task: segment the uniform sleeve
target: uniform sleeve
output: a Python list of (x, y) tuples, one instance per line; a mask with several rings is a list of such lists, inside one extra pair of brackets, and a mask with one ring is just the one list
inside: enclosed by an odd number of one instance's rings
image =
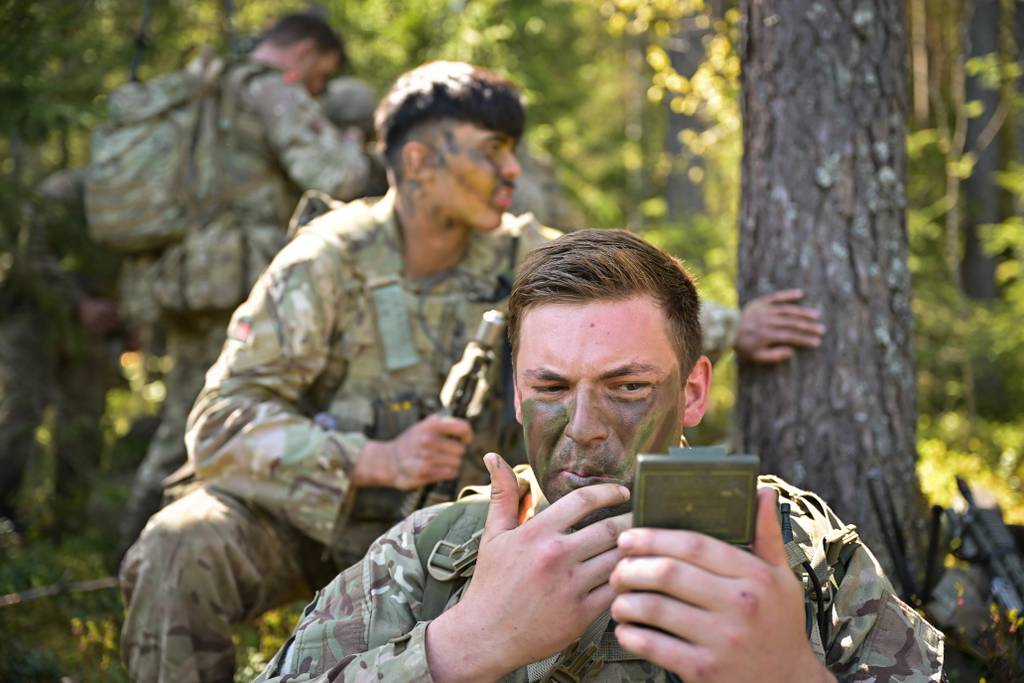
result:
[(720, 305), (710, 301), (702, 300), (700, 320), (702, 326), (703, 340), (703, 353), (709, 357), (712, 362), (716, 362), (734, 346), (740, 320), (740, 310)]
[(415, 537), (444, 506), (436, 506), (418, 512), (404, 520), (374, 542), (361, 562), (344, 571), (322, 590), (306, 609), (292, 637), (270, 662), (257, 681), (263, 683), (310, 683), (315, 682), (350, 683), (389, 681), (431, 681), (426, 652), (425, 635), (428, 622), (418, 622), (424, 586), (424, 574), (415, 546)]
[(207, 375), (206, 383), (189, 418), (185, 444), (199, 476), (213, 485), (265, 508), (325, 544), (343, 503), (351, 490), (350, 475), (366, 438), (360, 433), (342, 433), (324, 430), (300, 409), (300, 403), (326, 367), (336, 333), (352, 315), (353, 301), (344, 288), (339, 258), (324, 253), (322, 241), (313, 234), (294, 239), (277, 257), (252, 290), (249, 299), (235, 311), (221, 355)]
[(842, 683), (885, 681), (912, 683), (941, 682), (944, 651), (942, 634), (915, 611), (898, 598), (871, 552), (861, 544), (854, 553), (834, 602), (831, 639), (826, 655), (826, 664)]
[(348, 201), (361, 195), (368, 181), (371, 165), (360, 144), (344, 139), (340, 131), (327, 119), (320, 106), (303, 88), (288, 84), (277, 74), (256, 79), (252, 86), (253, 101), (257, 112), (266, 129), (268, 142), (291, 180), (303, 190), (318, 189), (340, 200)]

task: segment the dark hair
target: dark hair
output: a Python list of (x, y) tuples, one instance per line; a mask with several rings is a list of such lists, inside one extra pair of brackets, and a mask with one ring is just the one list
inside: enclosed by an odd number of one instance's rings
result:
[(287, 47), (303, 40), (310, 39), (314, 41), (319, 52), (324, 53), (337, 53), (342, 62), (346, 61), (344, 44), (339, 34), (334, 31), (324, 18), (311, 12), (289, 14), (281, 18), (262, 36), (263, 40), (280, 47)]
[(517, 140), (521, 137), (525, 124), (525, 108), (518, 89), (513, 82), (489, 70), (461, 62), (447, 62), (439, 61), (423, 65), (401, 75), (381, 101), (375, 112), (375, 128), (386, 160), (393, 169), (396, 165), (397, 152), (413, 130), (426, 123), (447, 119), (472, 123), (489, 130), (502, 132)]
[(666, 316), (668, 335), (676, 349), (682, 371), (687, 374), (702, 353), (702, 336), (699, 298), (692, 278), (680, 261), (637, 236), (624, 230), (598, 230), (588, 229), (565, 234), (536, 248), (524, 259), (514, 283), (508, 305), (508, 332), (514, 360), (517, 354), (519, 330), (525, 313), (534, 306), (555, 303), (587, 303), (596, 301), (621, 300), (641, 295), (652, 296)]

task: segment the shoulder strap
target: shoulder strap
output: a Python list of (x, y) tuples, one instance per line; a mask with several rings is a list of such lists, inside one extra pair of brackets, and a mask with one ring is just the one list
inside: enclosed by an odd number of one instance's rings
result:
[(771, 486), (787, 501), (792, 513), (806, 520), (791, 526), (788, 519), (783, 520), (784, 536), (789, 535), (785, 548), (790, 567), (802, 580), (805, 591), (808, 636), (814, 645), (814, 627), (817, 626), (817, 641), (823, 653), (828, 646), (829, 632), (827, 610), (846, 574), (851, 558), (861, 542), (854, 525), (844, 525), (819, 496), (794, 486), (774, 476), (761, 475), (759, 484)]
[(462, 498), (454, 502), (429, 522), (416, 539), (416, 548), (424, 573), (424, 589), (419, 621), (429, 621), (440, 615), (451, 597), (470, 577), (476, 558), (476, 553), (486, 517), (489, 503), (486, 497), (474, 495)]

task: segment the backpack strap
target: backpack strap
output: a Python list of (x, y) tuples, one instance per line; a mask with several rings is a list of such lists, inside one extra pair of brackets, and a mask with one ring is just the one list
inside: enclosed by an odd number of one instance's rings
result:
[[(815, 494), (798, 488), (776, 477), (762, 475), (758, 483), (775, 488), (783, 502), (800, 521), (790, 526), (788, 519), (783, 518), (783, 534), (787, 559), (791, 569), (801, 580), (804, 586), (808, 636), (814, 645), (819, 645), (823, 653), (828, 646), (828, 611), (844, 578), (853, 555), (862, 543), (854, 525), (843, 525), (827, 505)], [(816, 644), (814, 630), (818, 630)]]
[(489, 503), (488, 497), (479, 495), (471, 495), (455, 501), (428, 523), (418, 536), (415, 545), (424, 573), (424, 589), (419, 621), (431, 621), (442, 613), (452, 595), (467, 582), (473, 571)]

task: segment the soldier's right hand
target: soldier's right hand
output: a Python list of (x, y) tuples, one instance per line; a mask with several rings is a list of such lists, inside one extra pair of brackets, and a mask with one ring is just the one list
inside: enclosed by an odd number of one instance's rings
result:
[(597, 484), (572, 491), (520, 526), (518, 483), (512, 469), (493, 452), (484, 458), (492, 481), (490, 504), (472, 579), (459, 603), (429, 624), (426, 636), (427, 658), (432, 675), (436, 681), (467, 681), (494, 680), (520, 667), (556, 654), (576, 640), (610, 605), (614, 596), (608, 578), (622, 555), (616, 545), (619, 534), (631, 525), (631, 513), (607, 518), (574, 531), (573, 527), (596, 510), (621, 505), (629, 499), (629, 490), (617, 484)]
[(368, 441), (356, 465), (353, 475), (353, 482), (359, 486), (384, 486), (405, 490), (413, 490), (434, 482), (457, 478), (468, 446), (473, 440), (473, 430), (466, 420), (449, 416), (432, 415), (411, 426), (391, 441)]

